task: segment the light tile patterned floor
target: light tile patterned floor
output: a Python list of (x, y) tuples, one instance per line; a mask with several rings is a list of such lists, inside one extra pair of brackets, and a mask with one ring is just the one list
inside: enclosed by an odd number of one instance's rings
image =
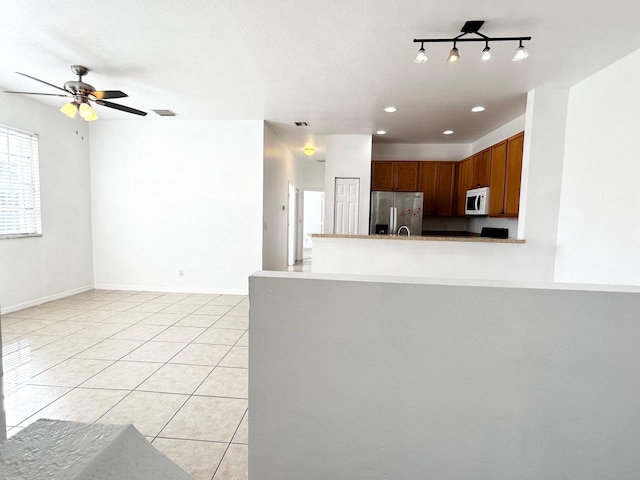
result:
[(131, 423), (160, 450), (198, 480), (247, 479), (248, 422), (248, 299), (242, 296), (113, 291), (94, 290), (2, 316), (5, 405), (9, 437), (39, 418), (118, 424)]

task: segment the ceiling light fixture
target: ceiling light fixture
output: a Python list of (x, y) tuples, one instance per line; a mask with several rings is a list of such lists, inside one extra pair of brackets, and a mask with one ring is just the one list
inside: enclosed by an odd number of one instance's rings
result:
[(446, 135), (450, 135), (454, 133), (454, 131), (452, 130), (447, 130), (443, 131), (443, 134)]
[(485, 111), (486, 108), (483, 106), (480, 105), (472, 107), (471, 111), (475, 113)]
[(308, 156), (313, 156), (316, 152), (315, 148), (311, 146), (307, 147), (306, 146), (303, 150), (303, 153)]
[(78, 105), (75, 101), (63, 105), (60, 109), (60, 111), (69, 117), (73, 119), (76, 115), (78, 110)]
[(94, 121), (98, 119), (98, 116), (88, 103), (80, 103), (80, 106), (78, 108), (79, 113), (82, 118), (86, 121)]
[(86, 121), (94, 121), (98, 119), (98, 117), (96, 113), (85, 99), (77, 99), (73, 101), (64, 105), (59, 110), (70, 118), (74, 118), (78, 112), (82, 118)]
[(451, 50), (447, 59), (447, 61), (451, 63), (456, 62), (460, 59), (460, 57), (459, 52), (456, 46), (456, 41), (454, 41), (454, 44), (452, 49)]
[(380, 135), (384, 135), (388, 133), (384, 130), (378, 130), (377, 129), (376, 134)]
[(489, 60), (491, 57), (490, 51), (490, 47), (488, 46), (488, 42), (487, 40), (485, 48), (483, 49), (482, 60), (485, 61)]
[(513, 61), (521, 61), (527, 58), (529, 54), (526, 49), (522, 44), (522, 40), (520, 40), (519, 46), (516, 50), (515, 54), (512, 60)]
[(397, 107), (391, 106), (389, 106), (384, 108), (384, 111), (388, 113), (393, 113), (398, 111)]
[(416, 63), (426, 63), (428, 59), (425, 52), (424, 45), (422, 44), (414, 61)]
[[(479, 32), (485, 21), (466, 21), (461, 30), (461, 34), (455, 37), (451, 38), (414, 39), (413, 43), (420, 43), (421, 47), (415, 60), (416, 63), (425, 63), (427, 58), (424, 48), (424, 43), (434, 43), (453, 42), (453, 47), (447, 59), (450, 62), (455, 62), (459, 60), (460, 56), (456, 44), (458, 42), (485, 42), (485, 47), (483, 51), (482, 59), (487, 61), (490, 57), (490, 52), (489, 42), (518, 41), (519, 45), (514, 56), (513, 61), (519, 61), (524, 59), (529, 55), (522, 43), (522, 42), (531, 40), (531, 36), (503, 37), (497, 37), (491, 38)], [(478, 35), (476, 37), (464, 37), (470, 34)]]

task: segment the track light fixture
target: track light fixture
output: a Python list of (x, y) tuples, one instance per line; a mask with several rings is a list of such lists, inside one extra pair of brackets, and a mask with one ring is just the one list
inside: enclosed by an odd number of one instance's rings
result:
[[(459, 60), (460, 56), (457, 47), (457, 42), (485, 42), (485, 47), (482, 52), (482, 60), (489, 60), (491, 57), (489, 42), (518, 41), (519, 44), (512, 61), (520, 61), (525, 59), (529, 55), (522, 42), (531, 40), (531, 36), (505, 37), (499, 37), (491, 38), (479, 32), (485, 21), (466, 21), (461, 30), (461, 34), (453, 38), (414, 39), (413, 43), (420, 43), (421, 47), (415, 60), (416, 63), (424, 63), (427, 59), (426, 52), (424, 48), (424, 43), (436, 43), (453, 42), (453, 47), (447, 59), (448, 62), (455, 62)], [(476, 37), (464, 37), (470, 34), (478, 35)]]

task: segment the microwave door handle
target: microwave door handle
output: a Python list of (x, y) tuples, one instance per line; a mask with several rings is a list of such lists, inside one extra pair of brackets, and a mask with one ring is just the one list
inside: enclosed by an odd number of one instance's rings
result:
[(476, 203), (475, 208), (476, 212), (478, 212), (480, 211), (480, 207), (481, 199), (482, 195), (478, 194), (476, 198)]

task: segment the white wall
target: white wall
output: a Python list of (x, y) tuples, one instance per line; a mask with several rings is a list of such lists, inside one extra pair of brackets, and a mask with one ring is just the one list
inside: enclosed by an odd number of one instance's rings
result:
[(96, 122), (91, 131), (91, 184), (93, 199), (93, 215), (95, 282), (97, 288), (226, 293), (247, 293), (247, 276), (260, 268), (262, 261), (263, 121), (187, 121), (178, 119), (155, 119)]
[(372, 160), (406, 160), (457, 161), (461, 160), (467, 157), (472, 153), (469, 144), (397, 144), (377, 143), (372, 146)]
[(290, 182), (298, 187), (299, 180), (294, 156), (277, 136), (270, 126), (265, 121), (264, 128), (264, 188), (262, 266), (263, 270), (287, 270), (287, 249), (288, 241), (287, 236), (288, 210), (288, 186)]
[(36, 133), (39, 137), (41, 204), (43, 236), (34, 238), (0, 239), (0, 301), (2, 314), (8, 312), (91, 288), (93, 281), (91, 226), (91, 198), (89, 182), (89, 136), (87, 124), (78, 119), (72, 120), (61, 114), (56, 108), (48, 107), (21, 96), (0, 93), (0, 124)]
[(434, 479), (444, 480), (637, 479), (640, 436), (638, 364), (640, 288), (628, 293), (570, 288), (427, 283), (415, 281), (318, 277), (314, 275), (258, 273), (250, 278), (250, 362), (249, 477), (253, 480), (326, 479), (343, 480)]
[(640, 164), (638, 157), (638, 134), (640, 127), (640, 54), (639, 50), (570, 88), (567, 129), (557, 242), (555, 277), (556, 281), (640, 285), (640, 198), (639, 192)]
[(522, 131), (525, 129), (525, 120), (526, 114), (523, 114), (486, 135), (477, 140), (469, 145), (470, 155), (477, 153)]
[(297, 163), (298, 176), (301, 189), (309, 190), (324, 191), (325, 185), (325, 162), (310, 162), (306, 161)]
[(372, 142), (371, 135), (327, 135), (326, 140), (325, 184), (325, 213), (324, 228), (327, 233), (333, 232), (334, 226), (334, 208), (335, 178), (342, 177), (359, 178), (360, 198), (358, 234), (368, 234), (369, 224), (370, 191), (371, 177), (371, 154)]

